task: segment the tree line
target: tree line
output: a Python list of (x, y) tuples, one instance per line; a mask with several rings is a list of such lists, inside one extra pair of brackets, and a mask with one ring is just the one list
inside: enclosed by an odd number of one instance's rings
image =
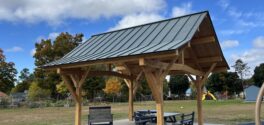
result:
[[(55, 71), (47, 70), (40, 68), (43, 65), (52, 61), (59, 59), (76, 47), (82, 43), (83, 39), (83, 34), (75, 34), (73, 35), (66, 32), (60, 34), (57, 38), (53, 40), (49, 39), (42, 39), (36, 42), (35, 47), (36, 53), (34, 54), (35, 64), (36, 68), (35, 68), (33, 73), (29, 73), (29, 69), (25, 68), (20, 72), (18, 77), (16, 77), (18, 73), (13, 62), (7, 62), (3, 51), (0, 47), (0, 91), (7, 93), (14, 93), (28, 91), (28, 95), (30, 99), (35, 100), (39, 100), (44, 99), (48, 97), (52, 99), (63, 99), (67, 97), (68, 90), (67, 89), (60, 77)], [(264, 80), (264, 63), (260, 64), (259, 66), (255, 67), (253, 77), (245, 79), (249, 68), (241, 59), (238, 59), (232, 67), (235, 69), (235, 72), (230, 72), (212, 73), (206, 82), (205, 87), (210, 91), (214, 93), (217, 92), (221, 93), (226, 92), (231, 95), (241, 93), (246, 86), (253, 84), (260, 87)], [(127, 99), (128, 93), (128, 89), (123, 81), (119, 79), (117, 80), (110, 77), (93, 77), (91, 78), (87, 78), (83, 86), (83, 97), (89, 99), (93, 99), (99, 96), (106, 96), (106, 94), (113, 93), (112, 96), (116, 95), (123, 96), (124, 99)], [(164, 81), (164, 91), (165, 95), (169, 90), (173, 94), (181, 96), (184, 96), (187, 89), (190, 88), (195, 88), (186, 75), (171, 75), (169, 82)], [(137, 92), (137, 96), (151, 95), (151, 92), (147, 85), (146, 80), (141, 79), (139, 88)], [(91, 67), (97, 69), (104, 69), (109, 68), (102, 65)], [(112, 79), (112, 82), (108, 81), (110, 85), (106, 85), (108, 79)], [(113, 81), (119, 84), (112, 84)], [(115, 92), (118, 90), (120, 92)]]

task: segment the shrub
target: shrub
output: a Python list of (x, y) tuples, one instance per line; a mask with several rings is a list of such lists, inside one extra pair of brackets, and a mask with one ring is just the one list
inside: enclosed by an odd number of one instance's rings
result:
[(28, 96), (29, 100), (34, 101), (38, 101), (43, 100), (49, 98), (51, 93), (50, 90), (40, 88), (37, 83), (33, 82), (30, 87), (28, 92)]

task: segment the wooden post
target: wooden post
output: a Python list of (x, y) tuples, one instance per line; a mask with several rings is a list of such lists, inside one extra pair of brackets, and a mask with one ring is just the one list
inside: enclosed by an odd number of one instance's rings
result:
[(203, 120), (202, 105), (202, 93), (203, 95), (202, 87), (201, 78), (198, 76), (196, 76), (196, 83), (195, 83), (197, 91), (197, 106), (198, 120), (198, 125), (203, 125)]
[(133, 104), (133, 81), (126, 79), (124, 79), (125, 82), (129, 90), (129, 99), (128, 103), (129, 103), (128, 113), (129, 121), (132, 121), (133, 119), (133, 111), (134, 113)]
[[(66, 85), (71, 94), (74, 99), (76, 105), (75, 106), (75, 124), (73, 125), (81, 125), (82, 106), (82, 94), (81, 96), (82, 89), (82, 85), (87, 77), (90, 70), (89, 68), (88, 70), (83, 72), (84, 71), (80, 71), (73, 73), (69, 74), (63, 73), (64, 72), (60, 69), (56, 70), (61, 74), (62, 79)], [(72, 83), (74, 84), (75, 90), (73, 88)], [(69, 79), (70, 78), (72, 79)]]
[(202, 87), (204, 83), (207, 79), (210, 73), (212, 72), (216, 65), (216, 63), (213, 63), (210, 68), (202, 77), (201, 79), (201, 76), (196, 76), (196, 80), (194, 81), (192, 77), (190, 75), (188, 76), (192, 79), (196, 86), (197, 92), (197, 105), (198, 121), (198, 125), (203, 125), (203, 114), (202, 110), (203, 112), (202, 107), (202, 96), (203, 92)]
[(163, 101), (163, 84), (160, 79), (162, 77), (156, 75), (158, 72), (157, 71), (153, 73), (153, 72), (149, 71), (151, 70), (145, 67), (143, 67), (143, 70), (145, 74), (147, 82), (152, 92), (152, 94), (156, 102), (157, 118), (157, 125), (164, 125), (164, 118)]
[(255, 113), (255, 124), (257, 125), (261, 125), (260, 115), (261, 105), (264, 93), (264, 83), (263, 83), (261, 88), (258, 94), (256, 102)]
[(129, 114), (128, 112), (129, 117), (129, 121), (132, 121), (133, 119), (133, 111), (134, 113), (133, 104), (133, 83), (130, 79), (129, 82), (129, 87), (130, 85), (129, 90)]
[(81, 93), (81, 87), (77, 87), (76, 90), (77, 97), (77, 101), (74, 103), (76, 104), (75, 107), (76, 108), (75, 113), (75, 125), (81, 125), (81, 118), (82, 112), (81, 114), (82, 109), (82, 105), (80, 104), (82, 104)]

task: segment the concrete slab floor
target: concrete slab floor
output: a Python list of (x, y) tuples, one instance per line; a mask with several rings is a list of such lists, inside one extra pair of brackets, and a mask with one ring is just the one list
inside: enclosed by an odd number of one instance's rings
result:
[[(127, 120), (129, 119), (123, 119), (121, 120), (116, 120), (114, 121), (114, 125), (134, 125), (136, 124), (132, 121)], [(216, 124), (204, 123), (204, 125), (224, 125), (222, 124)], [(169, 124), (165, 124), (168, 125), (174, 125), (171, 123), (167, 123)], [(194, 125), (199, 125), (196, 123), (194, 123)]]

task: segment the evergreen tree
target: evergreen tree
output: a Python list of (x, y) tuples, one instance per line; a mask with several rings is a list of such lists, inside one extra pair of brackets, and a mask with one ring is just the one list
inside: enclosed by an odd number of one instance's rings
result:
[(253, 78), (254, 82), (255, 85), (261, 87), (264, 81), (264, 63), (260, 64), (259, 66), (255, 67), (254, 72)]
[(169, 83), (169, 87), (171, 91), (172, 94), (175, 94), (180, 96), (184, 96), (186, 91), (189, 87), (190, 86), (189, 83), (188, 77), (185, 75), (171, 75)]

